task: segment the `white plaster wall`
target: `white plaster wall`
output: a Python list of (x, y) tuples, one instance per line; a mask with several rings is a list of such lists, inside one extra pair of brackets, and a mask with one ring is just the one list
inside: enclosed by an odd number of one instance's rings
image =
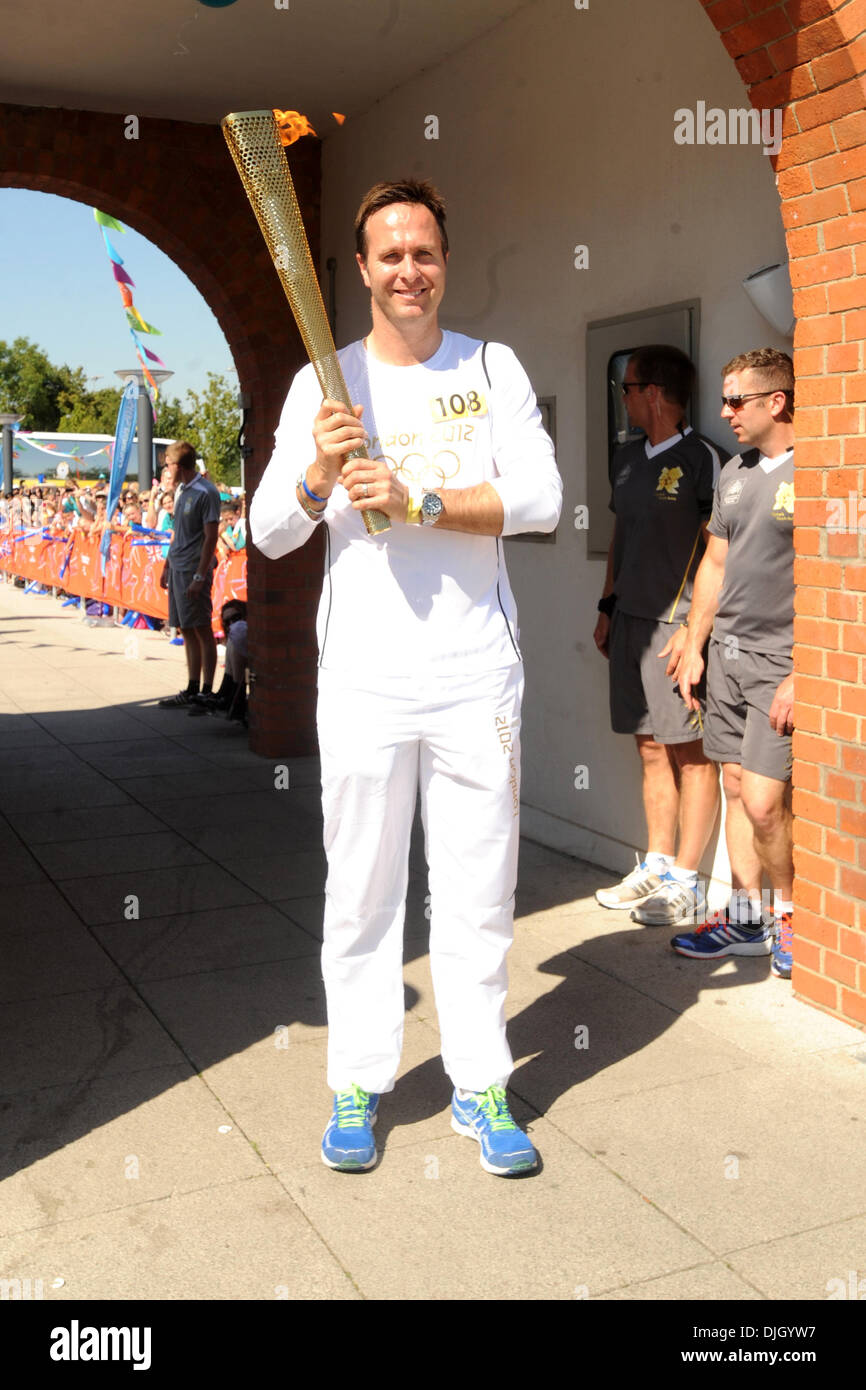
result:
[[(466, 49), (404, 86), (395, 70), (393, 92), (328, 137), (323, 148), (323, 261), (337, 257), (338, 342), (361, 336), (369, 327), (369, 306), (353, 261), (352, 220), (363, 193), (377, 180), (412, 175), (433, 178), (446, 197), (451, 254), (442, 323), (459, 331), (509, 343), (521, 358), (539, 395), (556, 397), (558, 458), (565, 485), (563, 516), (555, 545), (508, 543), (508, 567), (519, 605), (528, 690), (524, 709), (523, 828), (533, 837), (615, 868), (629, 866), (634, 848), (646, 848), (634, 741), (610, 734), (606, 666), (591, 642), (604, 563), (586, 554), (586, 534), (573, 530), (573, 508), (585, 500), (587, 468), (606, 470), (606, 459), (586, 459), (584, 358), (587, 321), (698, 297), (701, 302), (701, 428), (732, 451), (736, 440), (717, 415), (721, 365), (737, 352), (768, 344), (791, 349), (752, 308), (740, 286), (743, 275), (786, 254), (771, 162), (758, 147), (676, 146), (674, 110), (704, 101), (710, 106), (746, 107), (745, 89), (698, 0), (590, 0), (589, 10), (576, 10), (568, 0), (537, 0)], [(588, 244), (590, 269), (573, 269), (573, 247)], [(574, 765), (589, 766), (589, 789), (574, 790)], [(425, 140), (425, 117), (439, 116), (439, 140)]]

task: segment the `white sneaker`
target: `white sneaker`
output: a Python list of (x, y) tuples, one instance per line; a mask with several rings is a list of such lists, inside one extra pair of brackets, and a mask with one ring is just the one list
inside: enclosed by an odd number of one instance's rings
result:
[(706, 917), (706, 903), (703, 888), (699, 880), (695, 890), (666, 874), (661, 881), (659, 888), (649, 896), (630, 914), (633, 921), (650, 926), (680, 926), (685, 925), (698, 926)]
[(636, 867), (618, 884), (606, 889), (597, 890), (595, 896), (600, 905), (613, 909), (629, 908), (653, 894), (661, 886), (662, 878), (647, 868), (646, 862), (642, 862), (636, 854)]

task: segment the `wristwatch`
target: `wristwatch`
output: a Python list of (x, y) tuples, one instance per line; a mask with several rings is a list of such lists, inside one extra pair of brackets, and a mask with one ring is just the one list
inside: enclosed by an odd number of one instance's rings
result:
[(444, 504), (441, 497), (435, 492), (426, 492), (422, 499), (420, 507), (420, 525), (425, 526), (432, 526), (438, 521), (444, 510)]
[(193, 582), (204, 582), (205, 576), (199, 573), (194, 573), (193, 578)]

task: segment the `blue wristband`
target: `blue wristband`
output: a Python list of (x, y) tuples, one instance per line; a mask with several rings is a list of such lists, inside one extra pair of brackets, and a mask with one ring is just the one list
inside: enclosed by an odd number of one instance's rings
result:
[(304, 491), (311, 499), (321, 503), (326, 503), (328, 499), (320, 497), (308, 488), (304, 475), (302, 475), (301, 480)]

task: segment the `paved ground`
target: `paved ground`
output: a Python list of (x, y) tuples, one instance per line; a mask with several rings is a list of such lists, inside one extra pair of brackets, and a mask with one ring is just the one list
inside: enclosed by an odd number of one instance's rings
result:
[(592, 893), (610, 874), (524, 842), (510, 1000), (514, 1109), (544, 1157), (538, 1176), (506, 1183), (482, 1172), (474, 1144), (451, 1133), (425, 943), (423, 859), (414, 850), (406, 939), (407, 1016), (402, 1077), (380, 1110), (380, 1166), (368, 1175), (335, 1175), (320, 1164), (318, 1146), (331, 1101), (324, 1085), (325, 1026), (318, 957), (324, 871), (314, 761), (288, 761), (289, 788), (275, 788), (275, 765), (251, 755), (240, 727), (156, 709), (154, 701), (182, 684), (182, 655), (160, 637), (84, 626), (72, 610), (0, 584), (0, 941), (2, 952), (0, 1279), (39, 1280), (48, 1299), (817, 1299), (866, 1272), (866, 1037), (796, 1000), (763, 958), (696, 964), (672, 955), (663, 936), (595, 906)]

